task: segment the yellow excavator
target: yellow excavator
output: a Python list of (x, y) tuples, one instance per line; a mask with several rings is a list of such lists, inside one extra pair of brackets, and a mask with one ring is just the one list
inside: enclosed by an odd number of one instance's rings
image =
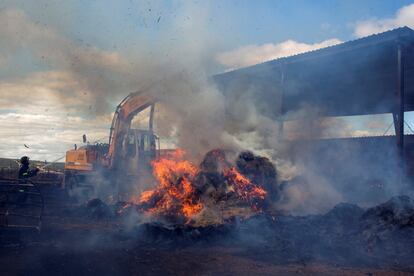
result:
[[(108, 182), (113, 189), (113, 193), (119, 196), (118, 200), (122, 200), (122, 196), (130, 192), (128, 189), (131, 183), (137, 183), (151, 176), (150, 162), (160, 155), (159, 144), (159, 138), (154, 134), (153, 129), (154, 112), (156, 100), (153, 98), (141, 92), (134, 92), (125, 97), (117, 107), (111, 125), (109, 139), (109, 143), (100, 143), (90, 144), (87, 140), (85, 134), (83, 137), (84, 146), (67, 151), (66, 155), (64, 181), (64, 187), (70, 192), (81, 193), (83, 196), (90, 197), (96, 190), (97, 183)], [(134, 117), (143, 111), (149, 109), (148, 127), (141, 129), (135, 129), (131, 128), (131, 123)]]

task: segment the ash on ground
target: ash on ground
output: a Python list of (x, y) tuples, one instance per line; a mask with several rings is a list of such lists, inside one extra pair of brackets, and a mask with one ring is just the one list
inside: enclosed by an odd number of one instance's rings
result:
[(83, 206), (70, 209), (48, 208), (44, 219), (42, 232), (32, 235), (20, 233), (11, 239), (3, 237), (0, 244), (0, 263), (5, 274), (14, 275), (36, 275), (57, 274), (64, 270), (67, 274), (132, 275), (186, 275), (190, 274), (205, 275), (230, 274), (245, 275), (295, 275), (299, 273), (330, 275), (334, 274), (349, 275), (409, 275), (414, 272), (414, 201), (408, 197), (401, 195), (373, 208), (363, 209), (355, 205), (344, 203), (338, 205), (326, 214), (307, 216), (274, 215), (262, 213), (246, 219), (235, 218), (224, 224), (196, 227), (180, 224), (175, 225), (150, 222), (126, 226), (125, 221), (129, 216), (124, 213), (120, 216), (118, 212), (123, 204), (108, 205), (96, 199)]
[(324, 215), (299, 216), (262, 214), (246, 219), (235, 219), (219, 226), (195, 227), (179, 225), (167, 225), (156, 223), (145, 223), (137, 227), (144, 239), (150, 239), (156, 243), (187, 247), (197, 244), (224, 245), (246, 249), (243, 254), (262, 260), (279, 263), (302, 263), (321, 262), (342, 265), (387, 267), (391, 266), (402, 267), (413, 270), (414, 266), (414, 201), (406, 196), (399, 196), (375, 207), (364, 209), (352, 204), (344, 203), (339, 204)]

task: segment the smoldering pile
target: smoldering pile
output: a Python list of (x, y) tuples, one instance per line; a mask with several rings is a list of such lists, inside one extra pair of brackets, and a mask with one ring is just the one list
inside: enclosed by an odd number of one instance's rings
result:
[[(399, 196), (377, 206), (365, 209), (351, 203), (340, 203), (326, 213), (318, 215), (296, 216), (279, 213), (275, 216), (273, 212), (265, 208), (259, 212), (251, 211), (248, 217), (235, 215), (229, 216), (225, 222), (220, 224), (209, 223), (209, 224), (184, 223), (175, 217), (167, 223), (167, 218), (161, 219), (160, 214), (150, 221), (135, 221), (133, 231), (136, 242), (172, 246), (192, 246), (196, 243), (205, 246), (211, 246), (234, 245), (241, 249), (244, 253), (264, 261), (283, 263), (299, 263), (326, 262), (344, 265), (372, 265), (385, 267), (396, 266), (414, 270), (414, 201), (407, 196)], [(142, 214), (148, 206), (133, 204), (126, 209), (136, 214)], [(125, 209), (125, 205), (115, 204), (113, 218), (125, 217), (125, 213), (119, 214), (116, 210)], [(100, 204), (88, 204), (89, 209), (93, 210)], [(218, 200), (213, 197), (212, 202)]]
[(147, 221), (161, 223), (165, 225), (185, 225), (193, 227), (200, 227), (225, 224), (237, 217), (247, 218), (267, 210), (270, 201), (277, 198), (277, 176), (275, 167), (268, 158), (255, 155), (248, 151), (241, 152), (233, 162), (229, 161), (224, 150), (216, 149), (208, 152), (198, 167), (183, 158), (183, 151), (177, 151), (168, 158), (162, 158), (153, 162), (153, 172), (158, 184), (155, 189), (143, 192), (139, 197), (132, 197), (130, 202), (126, 208), (133, 208), (143, 215)]
[(195, 242), (203, 246), (237, 246), (241, 253), (265, 262), (285, 264), (294, 263), (308, 263), (321, 262), (353, 266), (364, 265), (380, 267), (403, 267), (409, 270), (414, 270), (414, 202), (406, 196), (399, 196), (372, 208), (364, 209), (356, 205), (341, 202), (328, 212), (321, 215), (298, 216), (282, 215), (275, 217), (267, 213), (256, 214), (246, 219), (235, 218), (225, 225), (197, 227), (182, 225), (178, 227), (169, 227), (159, 224), (143, 224), (138, 227), (141, 238), (146, 242), (175, 246), (194, 246)]
[(265, 258), (272, 258), (272, 261), (283, 260), (283, 262), (302, 262), (306, 263), (322, 261), (344, 265), (374, 265), (379, 267), (400, 266), (414, 271), (414, 201), (406, 196), (397, 196), (380, 205), (365, 209), (353, 204), (341, 203), (337, 205), (327, 213), (320, 215), (297, 216), (281, 215), (274, 219), (264, 215), (252, 218), (239, 225), (234, 235), (239, 243), (243, 240), (250, 251)]

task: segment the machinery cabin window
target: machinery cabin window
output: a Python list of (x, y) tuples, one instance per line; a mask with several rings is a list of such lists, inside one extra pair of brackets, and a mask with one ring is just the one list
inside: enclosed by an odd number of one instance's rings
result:
[(133, 134), (129, 134), (127, 138), (127, 156), (130, 157), (135, 157), (136, 155), (136, 142), (135, 135)]

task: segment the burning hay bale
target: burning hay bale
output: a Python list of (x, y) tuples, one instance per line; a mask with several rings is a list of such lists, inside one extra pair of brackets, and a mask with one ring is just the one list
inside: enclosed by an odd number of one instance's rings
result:
[(162, 217), (168, 221), (178, 223), (185, 223), (187, 219), (198, 213), (203, 207), (199, 199), (196, 195), (195, 187), (192, 184), (197, 173), (198, 169), (190, 162), (186, 160), (180, 160), (180, 154), (173, 159), (160, 159), (153, 162), (154, 175), (158, 182), (158, 187), (154, 190), (145, 191), (141, 195), (138, 202), (138, 208), (156, 217)]
[[(138, 210), (151, 217), (173, 224), (185, 224), (195, 226), (217, 225), (221, 224), (235, 216), (248, 217), (263, 210), (268, 194), (265, 188), (275, 183), (267, 180), (272, 176), (276, 177), (274, 167), (269, 161), (256, 156), (255, 165), (265, 165), (266, 169), (258, 170), (247, 169), (251, 164), (246, 161), (247, 166), (243, 167), (248, 176), (239, 171), (238, 167), (227, 160), (225, 152), (219, 148), (208, 152), (198, 167), (189, 161), (184, 159), (183, 151), (179, 150), (172, 157), (158, 159), (152, 163), (153, 173), (159, 185), (155, 189), (143, 192), (139, 197), (132, 200)], [(258, 173), (263, 174), (258, 177)]]
[(277, 178), (277, 174), (276, 169), (272, 162), (268, 158), (254, 155), (251, 151), (245, 151), (240, 153), (236, 161), (237, 169), (251, 181), (261, 187), (268, 192), (269, 199), (274, 200), (278, 199)]
[(225, 178), (222, 172), (227, 168), (230, 167), (230, 163), (226, 159), (224, 151), (217, 149), (208, 152), (205, 156), (199, 167), (200, 169), (193, 184), (196, 186), (198, 194), (207, 196), (214, 197), (217, 201), (226, 196), (227, 192), (227, 187), (225, 182)]

